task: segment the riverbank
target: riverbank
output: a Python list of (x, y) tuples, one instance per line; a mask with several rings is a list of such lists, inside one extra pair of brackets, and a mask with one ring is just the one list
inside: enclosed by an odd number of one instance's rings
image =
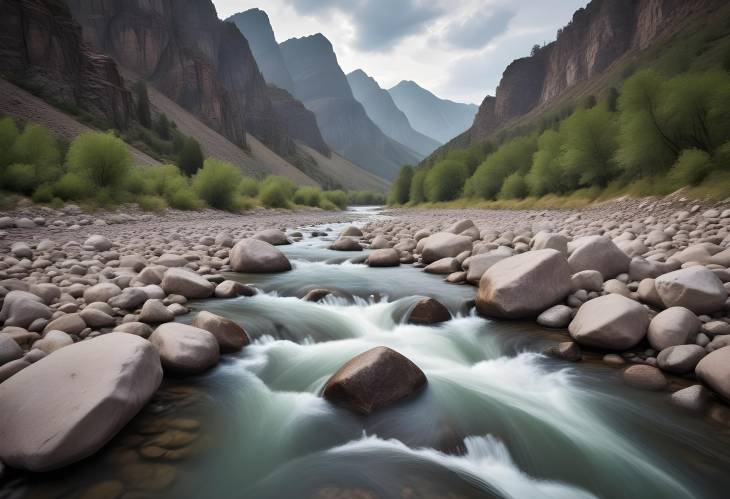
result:
[[(401, 399), (428, 401), (441, 382), (443, 366), (459, 364), (458, 386), (473, 383), (470, 370), (494, 357), (494, 350), (481, 341), (533, 342), (564, 367), (580, 360), (619, 372), (623, 384), (649, 391), (633, 403), (665, 400), (723, 425), (730, 421), (725, 403), (725, 363), (713, 364), (704, 372), (694, 372), (704, 359), (730, 350), (724, 343), (730, 338), (727, 308), (727, 248), (730, 207), (707, 207), (680, 200), (623, 200), (585, 210), (395, 210), (356, 212), (295, 212), (267, 210), (240, 216), (217, 211), (150, 213), (85, 213), (73, 206), (54, 212), (38, 208), (0, 214), (5, 233), (1, 240), (0, 284), (4, 296), (1, 337), (18, 344), (14, 349), (4, 340), (1, 392), (9, 401), (0, 454), (8, 465), (39, 471), (64, 466), (97, 451), (123, 427), (98, 414), (91, 428), (84, 415), (110, 403), (129, 421), (155, 393), (176, 397), (158, 387), (162, 378), (217, 376), (234, 365), (261, 378), (271, 391), (255, 392), (260, 404), (273, 404), (281, 390), (305, 392), (328, 417), (345, 418), (337, 407), (359, 407), (346, 398), (331, 406), (317, 396), (339, 369), (365, 350), (384, 345), (404, 355), (426, 374), (426, 395), (418, 374), (411, 385), (398, 383), (400, 395), (387, 402), (380, 392), (369, 402), (386, 405), (367, 418), (375, 422)], [(148, 436), (141, 428), (142, 440), (123, 431), (132, 471), (174, 474), (166, 467), (189, 445)], [(678, 278), (682, 292), (662, 291), (656, 283), (666, 274), (702, 268), (702, 282)], [(562, 386), (567, 382), (523, 358), (518, 377), (532, 371), (537, 393), (547, 388), (536, 378)], [(61, 429), (44, 423), (43, 417), (74, 401), (79, 414), (69, 411)], [(12, 436), (34, 433), (41, 442), (50, 430), (65, 437), (58, 445), (33, 448), (34, 439), (20, 441)], [(422, 443), (445, 452), (471, 433), (453, 429), (456, 436), (442, 437), (451, 444)], [(424, 307), (417, 321), (414, 313), (423, 295), (433, 297), (447, 309)], [(24, 403), (33, 386), (46, 386), (31, 407)], [(195, 423), (174, 423), (191, 427), (176, 430), (192, 441)], [(82, 430), (93, 437), (80, 444), (72, 435)], [(276, 359), (293, 349), (299, 352), (282, 365)], [(515, 385), (506, 377), (504, 390), (517, 390), (527, 379)], [(124, 381), (136, 381), (134, 391), (119, 390)], [(155, 426), (154, 415), (147, 413), (144, 426)], [(298, 365), (294, 379), (282, 374)], [(75, 385), (65, 380), (71, 372), (79, 379)], [(378, 441), (375, 446), (384, 451), (395, 450)], [(488, 324), (506, 331), (483, 331)]]

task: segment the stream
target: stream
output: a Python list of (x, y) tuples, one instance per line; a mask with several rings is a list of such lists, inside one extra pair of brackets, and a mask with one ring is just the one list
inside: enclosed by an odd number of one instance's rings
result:
[[(332, 251), (326, 248), (346, 223), (302, 228), (304, 240), (279, 248), (292, 260), (294, 271), (273, 275), (226, 274), (263, 291), (256, 296), (191, 302), (192, 311), (205, 310), (230, 318), (246, 329), (253, 342), (239, 353), (223, 356), (219, 365), (201, 377), (166, 379), (153, 401), (102, 452), (70, 468), (43, 475), (10, 474), (0, 486), (0, 498), (136, 498), (157, 497), (181, 499), (276, 498), (359, 499), (382, 498), (716, 498), (727, 497), (730, 486), (730, 433), (727, 426), (671, 405), (668, 392), (640, 392), (621, 383), (618, 369), (598, 362), (571, 363), (542, 356), (543, 349), (565, 339), (564, 333), (543, 329), (531, 322), (493, 321), (477, 316), (469, 305), (476, 289), (467, 285), (453, 285), (406, 264), (396, 268), (371, 268), (346, 261), (357, 254)], [(425, 372), (429, 383), (423, 391), (391, 408), (363, 417), (329, 404), (317, 395), (329, 377), (351, 357), (382, 344), (407, 356)], [(455, 318), (436, 327), (408, 325), (401, 321), (411, 306), (422, 296), (432, 296), (448, 306)], [(313, 288), (335, 289), (340, 295), (315, 304), (297, 299)], [(358, 226), (382, 216), (375, 208), (358, 209)], [(310, 237), (311, 231), (328, 229), (332, 237)], [(178, 319), (190, 323), (194, 313)]]

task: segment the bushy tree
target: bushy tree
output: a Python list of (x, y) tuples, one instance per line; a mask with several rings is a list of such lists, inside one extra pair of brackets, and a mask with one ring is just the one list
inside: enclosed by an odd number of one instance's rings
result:
[(401, 168), (398, 176), (392, 186), (389, 193), (388, 202), (390, 204), (404, 204), (409, 202), (411, 182), (414, 174), (413, 166), (407, 165)]
[(698, 185), (715, 167), (709, 154), (705, 151), (697, 149), (683, 150), (669, 174), (669, 178), (671, 183), (674, 188), (679, 188), (688, 185)]
[(563, 141), (563, 149), (561, 157), (561, 164), (566, 176), (578, 179), (579, 186), (604, 186), (616, 176), (618, 171), (614, 158), (617, 146), (617, 127), (615, 116), (604, 106), (598, 106), (588, 110), (582, 109), (577, 111), (562, 123), (559, 131)]
[(28, 124), (24, 129), (17, 137), (12, 147), (12, 156), (16, 162), (42, 167), (57, 166), (60, 161), (60, 156), (57, 141), (46, 128), (35, 124)]
[(434, 202), (447, 201), (455, 199), (459, 196), (461, 192), (468, 175), (468, 169), (466, 165), (458, 161), (446, 159), (437, 163), (428, 172), (424, 181), (425, 194), (428, 201)]
[(161, 113), (158, 117), (155, 124), (155, 130), (159, 137), (164, 140), (170, 140), (171, 138), (170, 124), (168, 119), (165, 113)]
[(195, 175), (198, 170), (203, 167), (204, 161), (203, 153), (199, 144), (193, 137), (188, 137), (183, 140), (182, 148), (178, 157), (177, 165), (184, 174), (190, 176)]
[(18, 129), (14, 120), (8, 116), (4, 118), (0, 119), (0, 168), (9, 164), (14, 161), (12, 154), (12, 148), (19, 135)]
[(424, 184), (427, 171), (422, 168), (415, 171), (412, 179), (410, 188), (409, 193), (409, 201), (414, 204), (422, 203), (426, 201), (425, 190)]
[(205, 159), (203, 166), (195, 175), (192, 180), (192, 185), (197, 195), (211, 207), (226, 210), (234, 210), (236, 202), (237, 189), (242, 177), (240, 170), (235, 166), (229, 163), (212, 158)]
[(319, 206), (322, 194), (320, 189), (316, 187), (308, 186), (300, 186), (296, 191), (294, 195), (294, 201), (296, 204), (315, 207)]
[(131, 164), (131, 158), (126, 144), (112, 133), (89, 132), (78, 136), (72, 143), (67, 154), (67, 163), (72, 171), (87, 179), (98, 187), (118, 187), (128, 174)]
[(562, 140), (558, 131), (548, 129), (542, 133), (538, 139), (538, 148), (533, 157), (533, 163), (531, 168), (525, 179), (530, 193), (536, 196), (542, 196), (549, 193), (558, 193), (564, 191), (563, 170), (560, 162), (562, 150)]
[(528, 172), (532, 164), (532, 157), (537, 147), (537, 139), (535, 133), (530, 135), (513, 139), (505, 143), (490, 155), (486, 159), (477, 169), (474, 174), (469, 180), (465, 189), (467, 196), (488, 199), (494, 199), (501, 189), (504, 181), (511, 174), (517, 172), (523, 175)]
[(527, 196), (528, 192), (528, 187), (524, 176), (519, 173), (513, 173), (505, 179), (501, 189), (498, 195), (498, 199), (521, 199)]
[(347, 208), (347, 193), (342, 190), (329, 190), (322, 193), (323, 198), (338, 208), (338, 209), (343, 210)]
[(253, 198), (258, 196), (260, 186), (258, 181), (252, 177), (244, 176), (241, 181), (239, 185), (239, 190), (242, 195), (248, 197)]
[(137, 102), (137, 116), (140, 124), (147, 128), (151, 128), (152, 124), (150, 105), (146, 83), (140, 80), (135, 85), (135, 91)]
[(296, 188), (296, 186), (289, 179), (279, 176), (268, 176), (263, 181), (259, 190), (259, 199), (264, 206), (271, 208), (290, 208)]

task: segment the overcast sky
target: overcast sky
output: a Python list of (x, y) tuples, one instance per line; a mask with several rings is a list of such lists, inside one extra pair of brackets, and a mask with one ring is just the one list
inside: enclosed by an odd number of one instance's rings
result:
[(443, 98), (479, 104), (486, 94), (493, 94), (505, 67), (514, 59), (528, 55), (532, 45), (553, 41), (558, 28), (567, 24), (575, 10), (586, 5), (586, 0), (266, 0), (213, 0), (221, 19), (256, 6), (268, 13), (278, 41), (322, 32), (332, 43), (341, 66), (346, 73), (359, 68), (375, 78), (383, 88), (388, 88), (403, 80), (412, 80)]

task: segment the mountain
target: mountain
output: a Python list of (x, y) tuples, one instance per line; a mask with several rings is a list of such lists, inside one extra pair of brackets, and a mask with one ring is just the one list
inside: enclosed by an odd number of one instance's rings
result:
[(440, 143), (431, 138), (416, 131), (412, 128), (406, 116), (395, 104), (390, 94), (379, 86), (378, 82), (363, 71), (359, 69), (347, 75), (347, 79), (355, 99), (363, 105), (368, 116), (387, 136), (405, 145), (420, 155), (425, 157), (439, 147)]
[(260, 73), (247, 41), (234, 25), (219, 20), (214, 6), (210, 0), (135, 0), (121, 1), (67, 0), (75, 19), (82, 25), (84, 38), (99, 52), (109, 55), (123, 68), (139, 78), (146, 80), (167, 96), (239, 146), (246, 147), (246, 133), (250, 133), (280, 154), (290, 154), (294, 148), (282, 122), (272, 110), (266, 83)]
[(282, 56), (296, 87), (296, 97), (302, 101), (306, 107), (314, 112), (317, 122), (327, 144), (346, 158), (367, 170), (383, 178), (393, 180), (402, 164), (415, 164), (419, 159), (418, 154), (396, 141), (386, 136), (370, 119), (362, 105), (354, 97), (346, 77), (339, 65), (331, 43), (321, 33), (307, 37), (290, 39), (280, 45)]
[(264, 11), (255, 8), (233, 15), (225, 20), (233, 23), (247, 39), (254, 57), (266, 81), (294, 95), (296, 93), (293, 80), (286, 67), (268, 17)]
[(84, 111), (104, 125), (124, 129), (136, 119), (132, 97), (112, 59), (95, 52), (83, 41), (80, 27), (75, 23), (64, 0), (7, 0), (2, 3), (2, 15), (0, 19), (0, 73), (3, 77), (64, 108)]
[(388, 91), (396, 105), (407, 117), (412, 127), (417, 131), (442, 143), (447, 142), (469, 128), (472, 124), (475, 115), (478, 109), (476, 105), (470, 104), (458, 103), (448, 100), (439, 98), (432, 93), (424, 89), (412, 81), (402, 81)]
[(658, 43), (659, 39), (668, 39), (683, 28), (691, 20), (720, 15), (716, 11), (728, 3), (721, 0), (594, 0), (585, 7), (576, 11), (570, 23), (559, 31), (555, 41), (543, 47), (531, 56), (515, 60), (505, 69), (495, 95), (485, 97), (471, 129), (443, 148), (463, 147), (483, 141), (501, 130), (539, 115), (549, 109), (558, 107), (582, 95), (590, 95), (607, 88), (621, 79), (619, 65), (636, 58), (641, 52)]

